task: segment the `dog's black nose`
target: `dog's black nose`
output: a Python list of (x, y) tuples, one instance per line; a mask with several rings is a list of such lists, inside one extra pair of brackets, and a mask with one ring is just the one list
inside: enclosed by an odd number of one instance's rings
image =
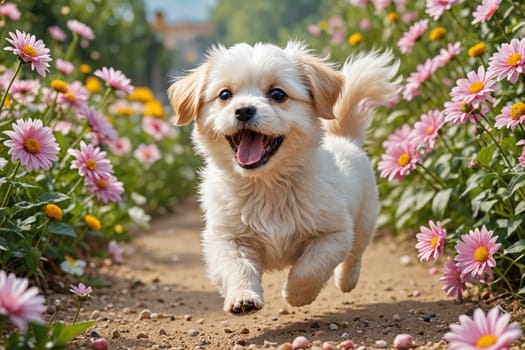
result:
[(253, 106), (249, 106), (247, 107), (242, 107), (235, 110), (235, 115), (236, 119), (242, 122), (246, 122), (250, 120), (256, 113), (256, 108)]

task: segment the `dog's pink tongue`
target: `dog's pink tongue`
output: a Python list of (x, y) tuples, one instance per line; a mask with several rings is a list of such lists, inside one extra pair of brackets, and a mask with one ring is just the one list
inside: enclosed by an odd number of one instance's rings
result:
[(257, 163), (261, 158), (264, 152), (263, 136), (260, 134), (248, 131), (241, 131), (240, 140), (238, 147), (236, 156), (239, 163), (243, 165), (251, 165)]

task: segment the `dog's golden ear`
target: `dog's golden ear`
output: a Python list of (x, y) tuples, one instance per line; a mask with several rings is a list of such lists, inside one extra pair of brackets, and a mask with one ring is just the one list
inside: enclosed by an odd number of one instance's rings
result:
[(168, 96), (175, 112), (175, 125), (180, 126), (185, 125), (189, 123), (199, 115), (200, 109), (204, 101), (202, 95), (205, 87), (207, 72), (207, 64), (205, 63), (185, 76), (176, 80), (168, 89)]
[(325, 60), (314, 55), (300, 43), (291, 41), (284, 50), (297, 57), (306, 83), (309, 87), (312, 97), (314, 105), (320, 117), (326, 119), (335, 119), (333, 111), (333, 107), (340, 95), (344, 81), (344, 77), (342, 73), (333, 69), (331, 65)]

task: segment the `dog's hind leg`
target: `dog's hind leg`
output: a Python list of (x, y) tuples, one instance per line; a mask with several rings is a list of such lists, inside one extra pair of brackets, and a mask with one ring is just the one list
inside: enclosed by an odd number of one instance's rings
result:
[(361, 259), (365, 249), (372, 240), (375, 232), (376, 215), (374, 210), (367, 211), (365, 206), (361, 211), (356, 224), (354, 235), (354, 240), (351, 252), (337, 267), (334, 272), (336, 286), (343, 292), (349, 292), (355, 288), (359, 278), (361, 266)]
[(287, 280), (282, 292), (283, 296), (291, 306), (301, 306), (313, 302), (327, 281), (331, 276), (334, 269), (338, 263), (344, 259), (350, 249), (352, 244), (351, 235), (349, 232), (340, 232), (336, 233), (323, 234), (307, 243), (302, 254), (289, 272)]

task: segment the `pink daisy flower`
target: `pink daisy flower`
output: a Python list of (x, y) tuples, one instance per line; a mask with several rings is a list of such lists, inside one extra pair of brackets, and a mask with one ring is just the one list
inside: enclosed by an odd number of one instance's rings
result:
[(29, 322), (44, 323), (42, 315), (46, 309), (44, 297), (39, 294), (38, 288), (34, 287), (28, 288), (28, 280), (24, 278), (18, 278), (13, 274), (7, 275), (5, 271), (0, 270), (0, 314), (8, 317), (11, 322), (23, 332), (27, 330)]
[(49, 26), (48, 31), (49, 35), (55, 40), (60, 42), (64, 42), (67, 38), (66, 33), (58, 26), (55, 25), (50, 27)]
[(505, 127), (514, 130), (516, 126), (525, 122), (525, 103), (521, 102), (518, 102), (511, 105), (508, 105), (502, 108), (501, 114), (497, 115), (495, 119), (495, 126), (499, 129)]
[(112, 174), (106, 173), (97, 179), (89, 177), (86, 177), (85, 180), (88, 190), (91, 194), (96, 196), (98, 200), (102, 201), (105, 205), (109, 202), (117, 202), (121, 200), (121, 196), (124, 191), (122, 182), (118, 181), (116, 177)]
[(112, 68), (102, 67), (104, 68), (95, 71), (94, 75), (100, 78), (105, 81), (106, 86), (110, 87), (118, 91), (121, 91), (127, 94), (133, 93), (134, 88), (131, 84), (131, 80), (126, 77), (120, 70), (116, 70)]
[(496, 53), (489, 58), (489, 63), (488, 72), (496, 76), (497, 80), (501, 80), (506, 77), (509, 82), (516, 83), (520, 74), (523, 74), (525, 70), (525, 38), (520, 40), (516, 39), (512, 39), (510, 43), (503, 43)]
[(142, 125), (143, 129), (146, 133), (150, 135), (156, 140), (160, 140), (168, 133), (169, 129), (169, 125), (161, 119), (153, 117), (145, 117), (141, 120), (143, 121)]
[(460, 41), (455, 43), (449, 43), (447, 47), (447, 49), (441, 49), (439, 54), (433, 58), (434, 63), (435, 61), (436, 69), (444, 66), (460, 53), (461, 49), (461, 45)]
[(93, 40), (95, 37), (93, 32), (91, 28), (85, 24), (77, 20), (69, 20), (68, 19), (67, 24), (68, 29), (77, 34), (82, 38), (88, 40)]
[(72, 285), (71, 284), (70, 289), (69, 291), (77, 296), (82, 298), (86, 298), (90, 297), (93, 290), (91, 286), (87, 286), (82, 283), (79, 283), (78, 286)]
[(50, 51), (45, 45), (42, 40), (36, 40), (36, 36), (16, 30), (16, 33), (9, 32), (10, 39), (6, 39), (12, 46), (8, 46), (3, 50), (11, 51), (20, 58), (23, 62), (31, 64), (31, 69), (36, 71), (44, 78), (49, 68), (49, 64), (48, 62), (52, 60), (49, 53)]
[(404, 88), (402, 92), (404, 98), (408, 101), (412, 100), (414, 97), (420, 94), (420, 88), (422, 84), (428, 80), (437, 69), (437, 66), (434, 60), (428, 58), (423, 64), (419, 64), (416, 69), (416, 72), (411, 73)]
[(394, 133), (390, 134), (386, 140), (382, 143), (382, 148), (387, 149), (395, 145), (397, 145), (406, 141), (411, 133), (412, 132), (412, 128), (407, 124), (403, 124), (402, 126), (394, 131)]
[(423, 35), (427, 28), (428, 24), (428, 19), (424, 19), (415, 23), (410, 27), (408, 31), (404, 33), (402, 37), (397, 43), (399, 48), (402, 53), (407, 53), (411, 52), (414, 45), (417, 40)]
[(71, 62), (60, 59), (57, 59), (56, 64), (56, 66), (57, 70), (63, 74), (67, 75), (71, 74), (74, 70), (74, 66)]
[(108, 247), (108, 251), (113, 261), (117, 263), (122, 263), (123, 261), (123, 248), (119, 246), (116, 242), (116, 241), (113, 240), (109, 242)]
[(78, 169), (80, 176), (84, 176), (91, 177), (98, 180), (107, 174), (112, 174), (113, 170), (111, 163), (106, 157), (106, 152), (100, 150), (100, 148), (92, 145), (93, 144), (86, 145), (85, 141), (80, 141), (80, 150), (68, 150), (68, 153), (76, 159), (71, 164), (71, 169)]
[(144, 145), (146, 144), (140, 144), (137, 148), (134, 153), (134, 156), (141, 162), (145, 164), (152, 164), (161, 158), (161, 154), (156, 144)]
[(427, 0), (426, 5), (426, 12), (429, 16), (433, 17), (434, 20), (438, 20), (443, 14), (446, 11), (453, 7), (451, 6), (460, 2), (460, 0)]
[(421, 156), (417, 151), (414, 145), (406, 140), (403, 142), (389, 147), (383, 155), (382, 153), (381, 159), (378, 164), (378, 169), (381, 170), (381, 176), (386, 178), (390, 181), (395, 178), (401, 180), (415, 169), (416, 169), (418, 161), (421, 160)]
[(448, 341), (450, 350), (477, 350), (481, 349), (494, 350), (504, 350), (509, 348), (514, 342), (520, 338), (522, 332), (518, 322), (513, 322), (509, 324), (511, 316), (509, 313), (500, 314), (498, 307), (493, 307), (486, 315), (479, 307), (474, 311), (472, 319), (466, 315), (459, 315), (460, 324), (450, 324), (450, 331), (444, 335), (444, 339)]
[(428, 151), (432, 150), (435, 145), (435, 141), (438, 136), (440, 130), (444, 124), (444, 120), (442, 112), (438, 110), (432, 110), (427, 113), (422, 115), (420, 121), (416, 122), (413, 130), (410, 135), (410, 139), (413, 144), (417, 145), (421, 145)]
[(486, 73), (484, 67), (480, 66), (477, 72), (471, 71), (467, 74), (467, 78), (458, 79), (455, 86), (452, 90), (450, 94), (453, 99), (456, 100), (462, 101), (469, 104), (475, 104), (480, 102), (489, 101), (491, 102), (495, 100), (490, 94), (495, 91), (495, 86), (496, 82), (493, 78), (493, 74)]
[(419, 227), (421, 232), (416, 235), (417, 241), (416, 247), (420, 261), (428, 261), (432, 258), (436, 262), (442, 254), (445, 242), (446, 234), (446, 230), (442, 228), (440, 222), (435, 223), (430, 220), (429, 223), (430, 228), (428, 228), (423, 226)]
[(79, 112), (87, 108), (87, 105), (89, 96), (89, 92), (83, 85), (80, 81), (75, 81), (68, 85), (68, 92), (64, 94), (63, 92), (58, 95), (57, 103), (64, 107), (70, 107)]
[(443, 273), (439, 280), (444, 284), (443, 290), (446, 292), (447, 296), (454, 297), (458, 300), (461, 300), (464, 291), (466, 287), (465, 282), (453, 259), (450, 257), (448, 257), (443, 266)]
[[(522, 167), (525, 167), (525, 146), (522, 150), (521, 154), (519, 158), (519, 162)], [(521, 140), (515, 145), (523, 145), (525, 144), (525, 140)]]
[(501, 0), (482, 0), (482, 3), (476, 7), (476, 9), (473, 14), (474, 19), (471, 24), (483, 23), (491, 19), (494, 15), (501, 4)]
[(58, 160), (57, 155), (59, 151), (59, 147), (49, 127), (44, 127), (41, 120), (35, 120), (31, 119), (26, 120), (18, 119), (12, 126), (14, 131), (5, 131), (3, 132), (11, 138), (3, 143), (10, 148), (7, 154), (10, 154), (13, 161), (18, 160), (30, 171), (42, 169), (48, 170), (52, 165), (54, 161)]
[(118, 138), (115, 140), (109, 143), (109, 146), (111, 150), (115, 155), (120, 156), (124, 155), (130, 152), (131, 150), (131, 143), (128, 137), (121, 137), (123, 138)]
[(8, 18), (12, 20), (16, 20), (20, 19), (21, 15), (21, 14), (16, 4), (12, 3), (5, 3), (1, 5), (0, 6), (0, 16)]
[(468, 121), (474, 124), (478, 122), (481, 118), (481, 114), (486, 114), (490, 109), (486, 103), (482, 103), (475, 107), (471, 104), (460, 101), (455, 101), (451, 101), (445, 102), (444, 107), (443, 114), (445, 118), (445, 123), (458, 123), (462, 124)]
[(114, 128), (109, 122), (105, 116), (99, 113), (95, 109), (86, 108), (79, 114), (86, 118), (88, 122), (92, 132), (98, 137), (99, 141), (106, 143), (117, 139), (118, 135), (116, 130)]
[(13, 97), (18, 103), (26, 105), (33, 103), (37, 96), (39, 92), (40, 88), (40, 80), (34, 80), (16, 79), (13, 83), (10, 91)]
[(492, 267), (497, 266), (493, 254), (501, 247), (501, 243), (496, 243), (497, 237), (493, 237), (493, 232), (488, 230), (483, 226), (480, 231), (477, 227), (474, 231), (470, 231), (468, 235), (463, 235), (456, 245), (457, 256), (455, 258), (458, 268), (463, 276), (466, 278), (470, 277), (476, 279), (480, 279), (485, 273), (492, 276)]

